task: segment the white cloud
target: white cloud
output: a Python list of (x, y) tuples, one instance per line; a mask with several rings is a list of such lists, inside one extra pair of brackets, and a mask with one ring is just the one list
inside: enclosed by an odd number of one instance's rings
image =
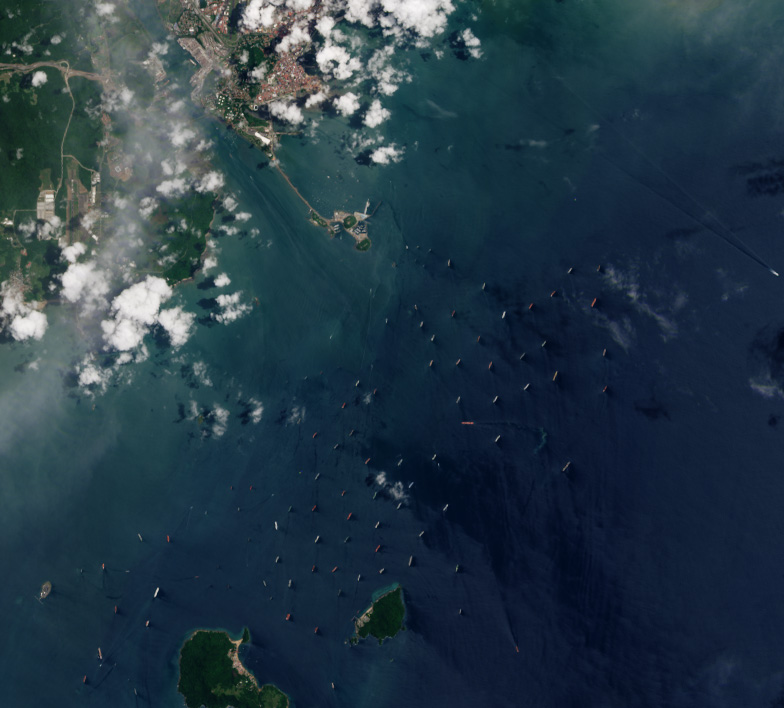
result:
[(65, 273), (61, 276), (62, 288), (62, 295), (70, 302), (82, 301), (89, 311), (105, 304), (105, 298), (109, 291), (109, 285), (107, 275), (97, 267), (96, 262), (92, 261), (87, 263), (71, 263)]
[(299, 107), (292, 103), (288, 103), (283, 101), (276, 101), (269, 104), (269, 108), (272, 115), (293, 124), (298, 124), (303, 122), (304, 116)]
[(39, 340), (43, 337), (48, 325), (47, 318), (43, 312), (34, 310), (25, 315), (18, 315), (12, 321), (9, 327), (12, 337), (17, 340), (24, 340), (32, 338)]
[(165, 196), (170, 196), (183, 194), (188, 187), (187, 183), (183, 177), (173, 179), (164, 181), (156, 187), (156, 191), (157, 191)]
[[(104, 320), (101, 324), (106, 342), (118, 351), (128, 351), (140, 345), (149, 327), (158, 322), (161, 305), (172, 296), (172, 290), (163, 278), (149, 276), (144, 280), (127, 288), (114, 298), (111, 307), (113, 319)], [(174, 326), (175, 315), (169, 315), (168, 322)], [(173, 340), (172, 333), (166, 328)]]
[(279, 53), (284, 53), (289, 52), (292, 48), (298, 44), (305, 44), (310, 42), (310, 37), (305, 28), (298, 24), (293, 26), (291, 32), (285, 36), (275, 50)]
[(276, 16), (276, 8), (266, 0), (250, 0), (244, 11), (241, 21), (242, 25), (251, 31), (272, 26), (275, 22)]
[(231, 282), (229, 277), (226, 273), (222, 273), (215, 277), (214, 282), (215, 287), (221, 288), (228, 286)]
[(174, 147), (182, 147), (195, 137), (196, 137), (196, 133), (192, 130), (180, 124), (173, 126), (169, 134), (170, 139)]
[(253, 407), (250, 412), (250, 419), (253, 424), (257, 424), (261, 421), (264, 409), (263, 404), (255, 398), (251, 398), (249, 402)]
[(217, 267), (217, 259), (212, 256), (206, 256), (203, 261), (202, 265), (202, 269), (204, 273), (216, 267)]
[(251, 305), (240, 302), (241, 291), (231, 294), (222, 294), (217, 297), (216, 301), (221, 311), (217, 314), (213, 313), (212, 317), (217, 321), (224, 324), (232, 322), (238, 319), (243, 315), (250, 311)]
[(19, 341), (32, 338), (41, 339), (46, 331), (48, 323), (45, 315), (35, 309), (37, 303), (25, 303), (22, 290), (13, 286), (10, 281), (5, 281), (0, 287), (0, 294), (2, 298), (2, 304), (0, 308), (0, 315), (15, 340)]
[(237, 208), (238, 204), (237, 200), (231, 195), (227, 194), (223, 200), (223, 204), (226, 209), (233, 212)]
[(86, 247), (82, 242), (77, 242), (73, 244), (65, 247), (61, 251), (63, 257), (67, 262), (72, 264), (76, 262), (80, 256), (86, 252)]
[(215, 437), (220, 437), (226, 432), (228, 420), (230, 414), (228, 410), (222, 407), (217, 403), (209, 415), (213, 422), (212, 433)]
[(248, 221), (252, 216), (250, 213), (246, 212), (238, 212), (235, 216), (236, 221), (243, 222)]
[(318, 93), (312, 94), (306, 99), (305, 104), (305, 108), (309, 109), (320, 104), (325, 100), (327, 96), (325, 92), (319, 91)]
[(177, 348), (186, 343), (192, 334), (193, 324), (196, 318), (195, 314), (186, 312), (179, 306), (173, 308), (161, 311), (158, 316), (158, 322), (166, 331), (173, 347)]
[(342, 115), (347, 116), (351, 115), (359, 109), (360, 105), (357, 95), (352, 92), (348, 92), (334, 100), (334, 106)]
[(267, 68), (266, 64), (261, 64), (250, 71), (249, 76), (255, 81), (261, 83), (264, 79), (267, 73)]
[(32, 76), (32, 87), (38, 87), (44, 85), (48, 79), (46, 72), (42, 71), (35, 71)]
[(365, 125), (372, 128), (376, 127), (389, 118), (391, 114), (390, 111), (382, 107), (381, 102), (376, 98), (371, 104), (363, 120)]
[(96, 6), (96, 11), (99, 16), (103, 17), (108, 16), (113, 14), (116, 8), (114, 4), (106, 2), (98, 2)]
[(54, 35), (50, 40), (51, 44), (54, 45), (59, 45), (62, 41), (62, 36), (58, 35)]
[(139, 213), (144, 219), (149, 219), (158, 207), (158, 201), (151, 197), (145, 197), (140, 200), (139, 207)]
[(196, 191), (201, 193), (208, 192), (215, 192), (221, 188), (222, 188), (225, 182), (223, 175), (216, 171), (210, 171), (204, 175), (196, 185)]
[(402, 158), (403, 150), (397, 148), (394, 144), (387, 146), (381, 146), (371, 153), (370, 158), (375, 163), (385, 165), (390, 163), (399, 162)]
[(361, 60), (357, 57), (352, 57), (344, 47), (333, 44), (328, 40), (325, 44), (316, 54), (316, 60), (320, 70), (326, 75), (330, 75), (339, 80), (347, 80), (357, 71), (361, 68)]
[(480, 40), (475, 36), (470, 28), (466, 28), (460, 35), (466, 47), (473, 58), (478, 59), (482, 57), (482, 52), (480, 48), (481, 44)]

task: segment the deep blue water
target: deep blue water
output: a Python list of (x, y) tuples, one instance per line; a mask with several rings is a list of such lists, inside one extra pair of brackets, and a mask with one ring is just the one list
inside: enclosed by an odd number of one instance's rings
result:
[[(345, 238), (331, 241), (307, 223), (301, 204), (275, 172), (232, 134), (203, 120), (230, 190), (253, 216), (242, 235), (220, 237), (219, 269), (255, 308), (229, 325), (202, 325), (179, 352), (150, 340), (150, 360), (129, 366), (106, 392), (92, 399), (69, 386), (66, 375), (83, 349), (69, 308), (50, 308), (50, 332), (36, 345), (6, 345), (0, 352), (2, 558), (0, 692), (3, 706), (177, 706), (177, 650), (197, 626), (252, 631), (243, 658), (257, 676), (286, 690), (296, 705), (393, 706), (769, 706), (782, 692), (784, 661), (781, 555), (784, 493), (779, 462), (782, 428), (781, 283), (747, 253), (782, 271), (780, 170), (779, 11), (766, 4), (700, 3), (626, 8), (624, 2), (563, 3), (484, 7), (474, 28), (485, 53), (480, 61), (411, 52), (413, 80), (388, 101), (387, 139), (405, 147), (404, 161), (384, 167), (359, 165), (345, 143), (352, 130), (338, 118), (322, 120), (313, 139), (285, 141), (278, 157), (294, 182), (322, 211), (381, 203), (371, 223), (372, 250), (360, 255)], [(406, 631), (382, 646), (346, 644), (353, 616), (367, 607), (375, 590), (402, 582), (407, 604)], [(190, 416), (191, 400), (203, 411), (225, 407), (231, 414), (222, 437)], [(201, 278), (178, 289), (179, 301), (199, 315), (216, 291), (199, 289)], [(382, 471), (406, 492), (402, 507), (375, 479)], [(264, 404), (262, 422), (242, 424), (251, 397)], [(34, 597), (47, 578), (55, 590), (43, 604)], [(14, 368), (39, 358), (38, 370)], [(193, 372), (203, 362), (210, 384)]]

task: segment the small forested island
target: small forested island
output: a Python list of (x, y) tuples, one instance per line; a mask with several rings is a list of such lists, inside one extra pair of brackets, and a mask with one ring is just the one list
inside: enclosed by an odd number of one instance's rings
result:
[(289, 697), (270, 683), (260, 687), (255, 677), (241, 662), (238, 656), (239, 645), (250, 641), (249, 631), (245, 627), (241, 639), (233, 640), (226, 631), (196, 630), (183, 645), (180, 654), (180, 676), (177, 690), (183, 695), (187, 708), (230, 708), (289, 708)]
[(402, 594), (402, 587), (398, 584), (378, 596), (361, 616), (355, 620), (355, 633), (350, 642), (355, 645), (359, 640), (372, 636), (378, 639), (380, 645), (385, 638), (393, 638), (403, 627), (403, 622), (405, 614), (405, 607)]

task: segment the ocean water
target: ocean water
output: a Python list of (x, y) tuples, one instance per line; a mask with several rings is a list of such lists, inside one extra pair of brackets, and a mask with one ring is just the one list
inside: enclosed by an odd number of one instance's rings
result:
[[(330, 240), (307, 222), (303, 205), (261, 155), (224, 129), (202, 118), (229, 190), (252, 217), (242, 234), (217, 238), (220, 266), (252, 309), (228, 325), (209, 324), (214, 290), (200, 277), (177, 288), (181, 303), (204, 318), (180, 351), (149, 337), (150, 359), (126, 366), (105, 393), (90, 397), (73, 385), (72, 370), (85, 351), (84, 333), (66, 305), (48, 308), (50, 328), (42, 342), (0, 346), (0, 544), (4, 582), (0, 588), (0, 699), (4, 706), (177, 706), (177, 656), (182, 640), (198, 626), (252, 631), (243, 659), (261, 681), (277, 684), (299, 706), (769, 706), (781, 695), (784, 676), (781, 465), (782, 401), (780, 282), (765, 267), (782, 270), (780, 167), (780, 11), (768, 3), (707, 2), (643, 3), (479, 3), (474, 30), (482, 42), (482, 60), (461, 60), (446, 42), (400, 56), (415, 79), (391, 97), (385, 138), (404, 149), (402, 162), (372, 167), (355, 161), (356, 130), (341, 118), (325, 118), (302, 139), (284, 139), (278, 158), (298, 189), (321, 211), (372, 206), (371, 251), (359, 254), (346, 236)], [(407, 603), (406, 631), (382, 645), (347, 645), (354, 616), (366, 608), (376, 590), (400, 581)], [(35, 596), (45, 579), (55, 588), (43, 604)], [(253, 400), (264, 404), (261, 421), (252, 423)]]

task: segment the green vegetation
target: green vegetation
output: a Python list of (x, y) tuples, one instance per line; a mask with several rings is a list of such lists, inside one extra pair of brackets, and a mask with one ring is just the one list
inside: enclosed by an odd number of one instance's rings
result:
[[(270, 684), (260, 687), (250, 674), (242, 674), (234, 668), (231, 657), (236, 654), (237, 648), (226, 632), (201, 630), (196, 632), (184, 644), (180, 653), (180, 674), (178, 689), (185, 699), (187, 708), (229, 708), (289, 708), (288, 696)], [(243, 633), (243, 640), (250, 635), (246, 627)]]
[(363, 252), (368, 250), (371, 246), (371, 242), (369, 238), (365, 238), (360, 241), (356, 244), (356, 249)]
[(343, 220), (343, 224), (346, 229), (351, 229), (356, 225), (357, 221), (356, 216), (350, 215)]
[[(162, 234), (156, 250), (157, 264), (156, 270), (172, 285), (193, 276), (200, 264), (201, 255), (206, 247), (206, 236), (214, 214), (212, 196), (195, 192), (182, 199), (164, 201), (150, 219)], [(185, 228), (181, 225), (185, 222)]]
[(32, 75), (12, 75), (7, 82), (0, 83), (0, 92), (4, 101), (0, 113), (0, 133), (3, 137), (0, 153), (0, 211), (11, 211), (17, 209), (35, 210), (39, 188), (38, 174), (45, 169), (51, 170), (52, 180), (56, 186), (60, 179), (60, 146), (72, 107), (71, 98), (63, 91), (64, 83), (59, 71), (47, 68), (43, 70), (47, 77), (47, 83), (36, 87), (32, 87)]
[(311, 211), (310, 218), (313, 222), (319, 226), (324, 227), (328, 227), (328, 223), (320, 216), (314, 211)]
[(356, 634), (351, 643), (355, 643), (359, 640), (372, 636), (378, 639), (380, 645), (386, 637), (394, 637), (403, 627), (403, 621), (405, 614), (405, 608), (402, 595), (402, 587), (398, 584), (394, 589), (383, 594), (373, 602), (370, 608), (355, 622)]
[[(103, 127), (96, 110), (101, 103), (102, 86), (99, 82), (88, 80), (78, 76), (70, 78), (69, 83), (76, 105), (69, 127), (64, 147), (64, 152), (75, 157), (85, 166), (92, 169), (96, 169), (100, 158), (100, 149), (99, 144), (103, 139)], [(59, 146), (55, 145), (53, 151), (57, 152)], [(90, 113), (85, 109), (92, 108)]]
[(60, 259), (60, 248), (55, 240), (39, 240), (33, 235), (21, 241), (13, 235), (12, 229), (0, 228), (0, 282), (4, 282), (13, 276), (22, 285), (25, 301), (43, 301), (50, 291), (50, 285), (58, 274), (62, 273), (65, 269)]

